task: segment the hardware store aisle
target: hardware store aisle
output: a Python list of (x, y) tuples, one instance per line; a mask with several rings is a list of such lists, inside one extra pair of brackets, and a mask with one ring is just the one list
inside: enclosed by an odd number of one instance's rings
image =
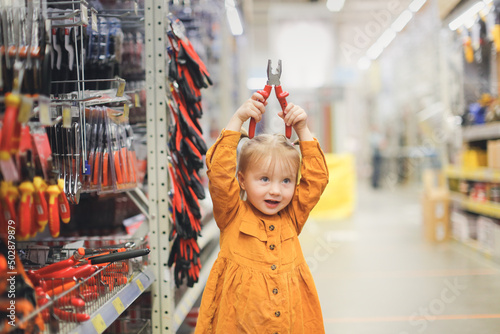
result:
[(419, 191), (414, 189), (381, 190), (377, 191), (362, 187), (358, 192), (358, 202), (355, 214), (345, 221), (309, 221), (300, 237), (303, 251), (315, 279), (322, 306), (326, 333), (355, 334), (361, 333), (380, 334), (405, 334), (420, 333), (434, 334), (454, 333), (500, 334), (500, 265), (453, 241), (441, 244), (427, 243), (421, 236), (421, 207), (419, 203)]

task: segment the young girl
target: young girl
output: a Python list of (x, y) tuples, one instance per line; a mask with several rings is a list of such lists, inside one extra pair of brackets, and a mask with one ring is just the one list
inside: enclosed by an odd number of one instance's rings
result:
[[(195, 333), (235, 334), (240, 333), (296, 333), (313, 334), (325, 333), (319, 300), (312, 276), (306, 263), (297, 237), (328, 182), (328, 171), (320, 145), (312, 136), (307, 126), (307, 115), (303, 109), (290, 103), (284, 111), (279, 113), (287, 125), (291, 125), (299, 137), (303, 163), (296, 148), (282, 135), (261, 135), (249, 140), (242, 147), (237, 171), (237, 149), (242, 124), (251, 117), (260, 121), (265, 111), (264, 99), (259, 93), (255, 93), (236, 112), (216, 142), (207, 153), (206, 160), (215, 220), (221, 232), (220, 241), (220, 253), (212, 269), (203, 294), (199, 317)], [(240, 192), (246, 193), (246, 201), (240, 197)], [(300, 166), (300, 183), (297, 178)]]

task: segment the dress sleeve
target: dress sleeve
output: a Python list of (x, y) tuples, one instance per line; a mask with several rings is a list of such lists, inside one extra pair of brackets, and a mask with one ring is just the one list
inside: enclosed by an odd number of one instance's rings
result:
[(300, 148), (302, 156), (301, 175), (300, 181), (297, 186), (296, 191), (289, 208), (292, 221), (299, 235), (308, 217), (310, 212), (318, 202), (329, 180), (329, 174), (324, 155), (320, 147), (319, 143), (316, 139), (313, 141), (308, 141), (300, 142)]
[(240, 201), (239, 192), (240, 194), (240, 187), (236, 175), (237, 153), (237, 147), (241, 134), (238, 132), (227, 130), (223, 130), (221, 134), (215, 143), (208, 151), (206, 155), (207, 173), (209, 181), (209, 189), (213, 204), (214, 219), (221, 230), (233, 219), (239, 209)]

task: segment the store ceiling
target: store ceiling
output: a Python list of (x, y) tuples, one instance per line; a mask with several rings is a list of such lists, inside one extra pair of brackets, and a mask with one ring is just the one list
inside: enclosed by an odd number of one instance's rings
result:
[[(411, 1), (412, 0), (345, 0), (345, 4), (341, 12), (337, 13), (332, 13), (332, 16), (337, 22), (349, 24), (363, 23), (370, 19), (374, 12), (386, 10), (396, 2), (401, 8), (406, 8)], [(271, 1), (265, 0), (244, 1), (244, 3), (253, 7), (253, 15), (257, 23), (266, 18), (265, 14), (270, 6), (278, 4), (288, 4), (292, 5), (303, 4), (308, 4), (315, 5), (324, 4), (326, 11), (326, 0), (313, 1), (305, 0), (275, 0)]]
[[(326, 6), (326, 0), (311, 1), (305, 0), (275, 0), (271, 1), (265, 0), (246, 0), (240, 2), (243, 7), (245, 15), (245, 20), (258, 34), (261, 38), (265, 34), (273, 34), (269, 31), (268, 26), (273, 19), (269, 14), (271, 9), (276, 7), (287, 8), (299, 8), (298, 10), (316, 7), (323, 17), (330, 14), (332, 25), (336, 32), (338, 45), (345, 45), (354, 46), (360, 31), (367, 31), (371, 34), (370, 29), (376, 31), (370, 38), (370, 42), (361, 48), (356, 46), (356, 58), (362, 56), (368, 47), (387, 29), (403, 10), (407, 9), (412, 0), (346, 0), (343, 9), (337, 13), (329, 12)], [(358, 59), (350, 59), (349, 62), (356, 62)]]

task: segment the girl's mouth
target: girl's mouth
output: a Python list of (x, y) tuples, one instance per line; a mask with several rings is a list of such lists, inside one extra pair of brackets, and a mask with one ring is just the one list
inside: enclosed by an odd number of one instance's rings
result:
[(280, 202), (279, 201), (269, 200), (265, 200), (266, 206), (270, 208), (274, 208), (278, 206)]

